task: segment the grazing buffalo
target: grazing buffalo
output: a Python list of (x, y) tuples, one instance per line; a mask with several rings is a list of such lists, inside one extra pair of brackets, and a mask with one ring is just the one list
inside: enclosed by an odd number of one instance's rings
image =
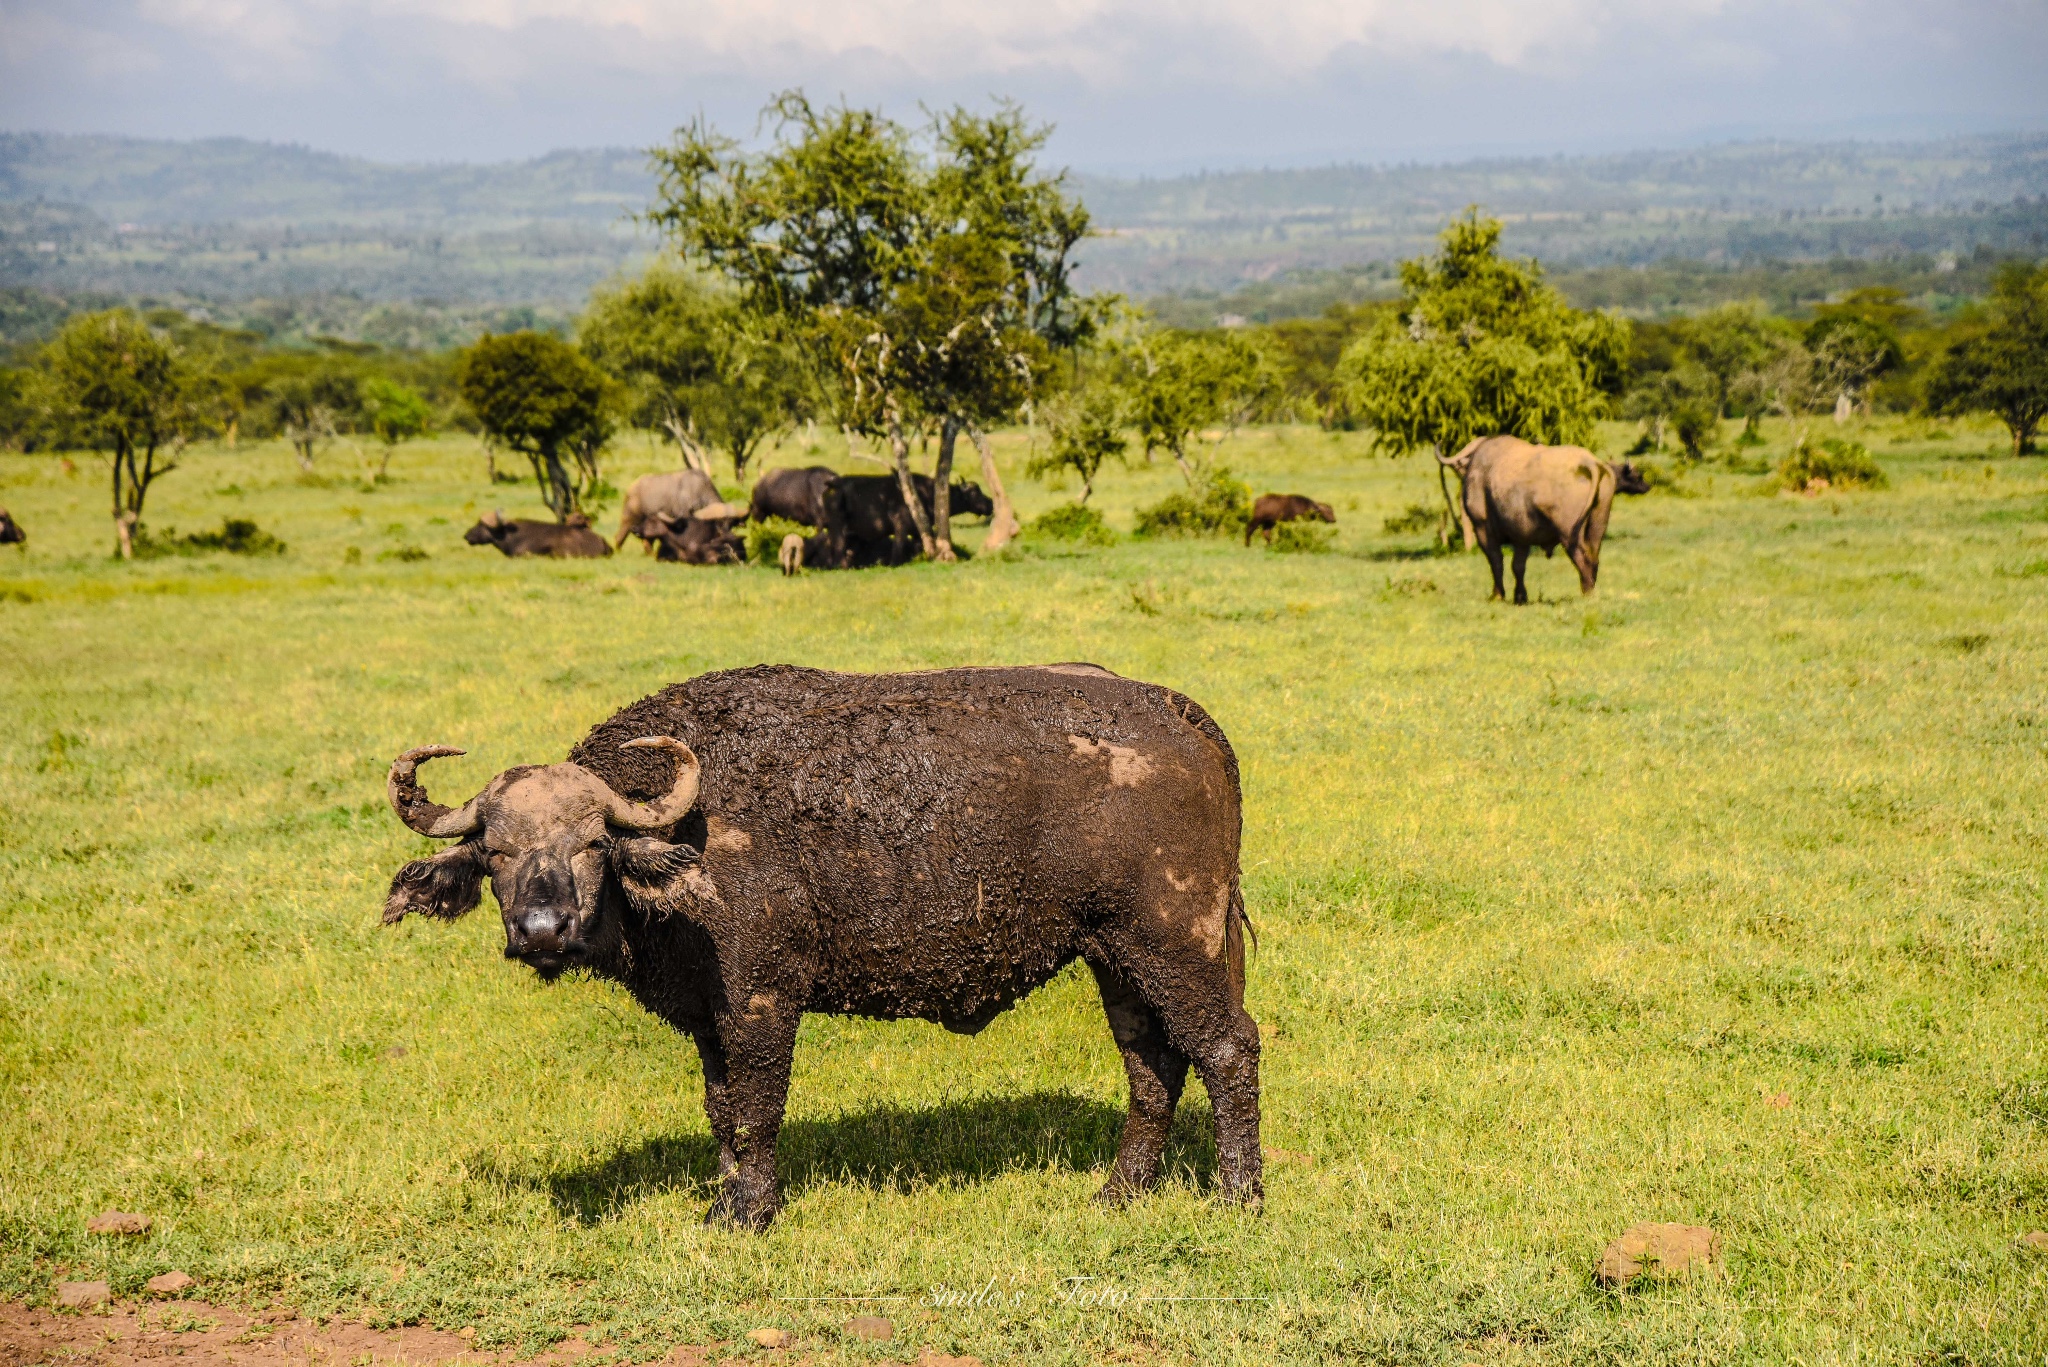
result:
[(1651, 485), (1632, 463), (1625, 461), (1615, 468), (1616, 480), (1616, 493), (1624, 495), (1645, 495), (1651, 491)]
[(705, 565), (742, 563), (746, 557), (745, 544), (734, 532), (735, 525), (746, 517), (746, 509), (721, 501), (700, 508), (680, 523), (662, 522), (656, 542), (658, 560)]
[(560, 558), (599, 558), (611, 555), (612, 549), (581, 514), (574, 514), (564, 523), (506, 519), (498, 509), (484, 514), (465, 535), (465, 541), (472, 545), (493, 545), (505, 555), (514, 557), (537, 556)]
[[(921, 551), (914, 521), (903, 498), (897, 476), (891, 475), (841, 475), (836, 482), (844, 517), (845, 537), (853, 565), (860, 568), (878, 564), (899, 565)], [(949, 508), (953, 516), (992, 516), (994, 503), (976, 484), (962, 481), (950, 484)], [(911, 476), (928, 522), (933, 514), (934, 485), (931, 477), (919, 474)]]
[(1262, 533), (1267, 544), (1271, 545), (1274, 528), (1280, 523), (1301, 520), (1317, 520), (1334, 525), (1336, 519), (1331, 505), (1317, 502), (1298, 494), (1265, 494), (1256, 499), (1245, 533), (1245, 543), (1248, 547), (1254, 531)]
[(832, 486), (839, 477), (828, 467), (812, 466), (800, 469), (788, 468), (768, 470), (759, 477), (752, 492), (749, 516), (755, 520), (778, 517), (816, 528), (826, 527), (829, 515), (828, 498)]
[(1473, 441), (1454, 457), (1438, 459), (1460, 473), (1464, 513), (1492, 571), (1494, 600), (1504, 598), (1503, 547), (1513, 547), (1514, 603), (1526, 605), (1525, 568), (1531, 547), (1542, 548), (1547, 556), (1561, 545), (1579, 573), (1582, 593), (1592, 593), (1597, 582), (1600, 550), (1618, 483), (1614, 468), (1578, 446), (1538, 446), (1515, 436), (1494, 436)]
[(698, 509), (721, 501), (718, 490), (708, 476), (696, 470), (687, 469), (644, 476), (634, 481), (626, 493), (618, 532), (612, 544), (614, 549), (620, 548), (628, 536), (639, 536), (651, 551), (660, 537), (661, 523), (681, 523)]
[(27, 537), (24, 529), (13, 520), (5, 508), (0, 508), (0, 544), (25, 544)]
[(800, 1021), (805, 1012), (932, 1021), (970, 1035), (1077, 958), (1092, 970), (1131, 1085), (1130, 1111), (1101, 1200), (1119, 1202), (1152, 1187), (1190, 1063), (1202, 1077), (1214, 1111), (1221, 1193), (1250, 1204), (1262, 1199), (1257, 1026), (1244, 1007), (1246, 925), (1239, 886), (1240, 796), (1237, 760), (1223, 731), (1188, 697), (1085, 664), (860, 676), (770, 665), (700, 676), (630, 705), (591, 731), (561, 764), (508, 767), (455, 810), (430, 802), (415, 774), (421, 760), (463, 752), (439, 745), (405, 751), (389, 769), (389, 801), (412, 831), (461, 843), (398, 871), (383, 912), (387, 924), (414, 912), (446, 919), (473, 910), (488, 876), (502, 912), (507, 954), (551, 980), (574, 968), (616, 981), (698, 1047), (722, 1184), (706, 1219), (758, 1230), (779, 1210), (775, 1157)]

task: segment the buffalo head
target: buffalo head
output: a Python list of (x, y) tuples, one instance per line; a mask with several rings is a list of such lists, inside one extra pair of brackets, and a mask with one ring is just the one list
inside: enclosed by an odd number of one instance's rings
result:
[(0, 508), (0, 544), (25, 543), (27, 539), (25, 531), (15, 522), (4, 508)]
[(513, 529), (500, 510), (492, 510), (481, 515), (478, 521), (466, 533), (464, 539), (469, 545), (494, 545)]
[(949, 510), (952, 515), (966, 515), (984, 517), (992, 517), (994, 510), (993, 500), (976, 484), (967, 480), (950, 484), (949, 499)]
[(1640, 495), (1650, 493), (1651, 486), (1642, 474), (1632, 463), (1624, 461), (1616, 469), (1616, 493), (1628, 495)]
[(689, 848), (639, 836), (675, 826), (697, 802), (701, 772), (697, 757), (684, 742), (665, 736), (627, 741), (627, 748), (661, 748), (675, 755), (676, 773), (668, 795), (640, 804), (622, 797), (591, 771), (574, 763), (507, 768), (462, 807), (452, 810), (429, 801), (415, 774), (419, 763), (465, 752), (441, 745), (409, 749), (390, 766), (387, 789), (393, 808), (409, 829), (434, 838), (461, 838), (455, 847), (404, 866), (392, 881), (383, 916), (388, 925), (413, 912), (450, 920), (475, 908), (486, 876), (500, 905), (507, 939), (505, 956), (527, 962), (549, 981), (571, 967), (603, 962), (618, 948), (620, 929), (606, 915), (607, 885), (627, 864), (644, 875), (695, 855)]

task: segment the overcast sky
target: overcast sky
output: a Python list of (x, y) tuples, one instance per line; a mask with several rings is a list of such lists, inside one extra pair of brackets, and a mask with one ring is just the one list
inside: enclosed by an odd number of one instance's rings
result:
[(240, 135), (396, 160), (499, 160), (570, 146), (651, 144), (698, 110), (742, 134), (769, 92), (794, 85), (916, 117), (917, 106), (1011, 95), (1058, 128), (1054, 154), (1081, 169), (1122, 172), (1618, 149), (1756, 137), (1882, 137), (2048, 128), (2048, 0), (36, 0), (33, 0), (0, 0), (0, 128), (177, 136)]

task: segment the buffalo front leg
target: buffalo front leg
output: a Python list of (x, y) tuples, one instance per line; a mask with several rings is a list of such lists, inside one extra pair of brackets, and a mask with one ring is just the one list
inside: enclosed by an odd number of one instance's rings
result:
[(1513, 550), (1512, 565), (1515, 584), (1514, 601), (1515, 605), (1526, 605), (1529, 601), (1526, 589), (1525, 574), (1530, 548), (1525, 545), (1518, 545)]
[(775, 1147), (784, 1115), (794, 1050), (798, 1013), (761, 1008), (757, 995), (748, 1016), (720, 1018), (715, 1032), (697, 1036), (705, 1067), (707, 1116), (719, 1146), (720, 1188), (706, 1215), (706, 1222), (757, 1231), (767, 1228), (780, 1208)]
[(1162, 1021), (1140, 996), (1109, 967), (1091, 962), (1111, 1030), (1122, 1055), (1130, 1086), (1130, 1107), (1112, 1173), (1096, 1199), (1107, 1204), (1120, 1204), (1154, 1187), (1159, 1179), (1163, 1153), (1186, 1078), (1190, 1061), (1168, 1043)]

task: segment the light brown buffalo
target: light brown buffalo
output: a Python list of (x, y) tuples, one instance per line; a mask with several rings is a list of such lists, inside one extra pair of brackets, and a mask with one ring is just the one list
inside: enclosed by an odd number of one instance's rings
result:
[(1524, 572), (1531, 547), (1543, 549), (1547, 556), (1561, 545), (1580, 575), (1582, 593), (1592, 593), (1597, 582), (1600, 550), (1618, 483), (1615, 469), (1578, 446), (1540, 446), (1514, 436), (1492, 436), (1472, 441), (1455, 456), (1438, 460), (1459, 473), (1462, 483), (1462, 515), (1491, 568), (1494, 600), (1504, 598), (1503, 547), (1513, 547), (1514, 603), (1528, 603)]
[(618, 532), (612, 544), (615, 550), (630, 536), (641, 536), (650, 550), (662, 534), (665, 524), (683, 525), (698, 509), (721, 501), (717, 488), (707, 475), (691, 468), (671, 472), (644, 476), (634, 481), (627, 491)]

